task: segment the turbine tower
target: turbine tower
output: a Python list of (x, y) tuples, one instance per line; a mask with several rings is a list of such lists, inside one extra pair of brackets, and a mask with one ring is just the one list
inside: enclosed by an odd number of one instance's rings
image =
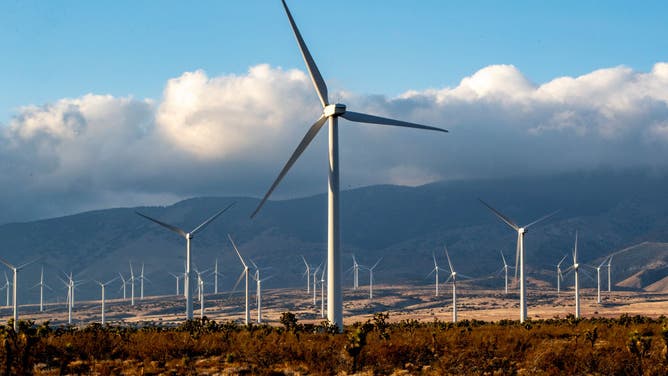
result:
[(4, 259), (0, 257), (0, 261), (13, 271), (13, 322), (13, 328), (15, 332), (18, 330), (18, 299), (17, 292), (18, 272), (26, 267), (31, 264), (38, 260), (34, 260), (18, 266), (13, 265)]
[(456, 278), (457, 274), (454, 269), (450, 259), (449, 254), (447, 250), (447, 246), (444, 246), (445, 252), (449, 267), (451, 272), (446, 283), (452, 279), (452, 319), (453, 323), (457, 321), (457, 314), (456, 291)]
[(250, 322), (249, 296), (249, 267), (245, 262), (238, 249), (230, 234), (228, 234), (228, 237), (242, 264), (244, 268), (237, 281), (234, 286), (233, 291), (237, 289), (236, 288), (241, 280), (245, 275), (245, 311), (244, 322), (247, 326)]
[(369, 274), (369, 299), (372, 300), (373, 298), (373, 283), (374, 279), (373, 276), (373, 272), (376, 266), (381, 262), (382, 258), (382, 256), (372, 267), (368, 268)]
[(611, 292), (611, 264), (613, 256), (612, 254), (608, 260), (607, 266), (608, 270), (608, 292)]
[(435, 296), (439, 296), (439, 267), (438, 265), (434, 254), (432, 254), (434, 264), (434, 268), (432, 270), (427, 276), (428, 278), (431, 274), (435, 274)]
[(504, 272), (505, 286), (505, 294), (508, 294), (508, 269), (511, 268), (508, 264), (502, 251), (500, 251), (501, 256), (502, 258), (503, 266), (501, 270), (505, 271)]
[(123, 298), (123, 300), (126, 300), (126, 282), (127, 282), (123, 275), (119, 272), (119, 276), (122, 282)]
[(516, 224), (512, 220), (505, 216), (485, 202), (481, 200), (479, 201), (489, 209), (492, 213), (517, 232), (517, 242), (515, 274), (517, 278), (518, 266), (519, 263), (520, 285), (520, 322), (524, 322), (527, 317), (526, 292), (525, 265), (524, 238), (528, 228), (556, 214), (556, 211), (544, 216), (525, 226), (521, 227)]
[(4, 286), (2, 288), (6, 290), (6, 305), (4, 306), (9, 307), (10, 305), (10, 290), (11, 284), (7, 275), (6, 272), (4, 274), (6, 282)]
[(556, 267), (557, 269), (557, 290), (558, 296), (560, 293), (560, 283), (562, 279), (563, 281), (563, 274), (561, 269), (561, 265), (565, 260), (567, 256), (568, 255), (564, 255), (563, 257), (557, 265)]
[(328, 321), (342, 330), (343, 326), (343, 308), (341, 278), (340, 248), (339, 207), (339, 161), (338, 118), (341, 117), (353, 122), (370, 123), (394, 126), (406, 127), (447, 132), (443, 129), (355, 112), (347, 111), (345, 104), (330, 104), (326, 85), (298, 29), (285, 1), (283, 0), (283, 5), (318, 96), (323, 107), (323, 113), (312, 125), (283, 168), (254, 212), (251, 217), (256, 215), (285, 175), (314, 138), (327, 121), (329, 125), (329, 133), (328, 216), (328, 301)]
[(220, 276), (222, 277), (223, 276), (218, 270), (218, 258), (215, 259), (214, 270), (213, 274), (214, 276), (214, 294), (218, 294), (218, 277)]
[(186, 297), (186, 319), (190, 321), (193, 317), (193, 312), (191, 280), (191, 241), (194, 237), (196, 233), (204, 229), (209, 224), (219, 216), (235, 204), (234, 202), (212, 216), (188, 233), (178, 227), (171, 225), (137, 212), (136, 213), (141, 216), (164, 227), (186, 239), (186, 268), (184, 278), (184, 290)]
[(105, 286), (115, 281), (115, 280), (119, 278), (117, 277), (110, 280), (108, 281), (103, 283), (99, 281), (95, 281), (101, 288), (101, 325), (105, 325)]
[(573, 265), (567, 270), (570, 271), (570, 270), (574, 271), (575, 287), (575, 318), (578, 319), (580, 318), (580, 310), (579, 287), (579, 266), (577, 259), (578, 236), (578, 232), (576, 230), (575, 237), (575, 242), (573, 252)]
[(176, 282), (176, 296), (179, 296), (180, 294), (179, 284), (179, 280), (181, 277), (181, 275), (176, 274), (172, 273), (168, 273), (175, 278)]
[(359, 266), (360, 266), (356, 259), (354, 254), (352, 255), (353, 263), (353, 286), (356, 291), (359, 287)]
[(40, 282), (33, 287), (38, 287), (39, 285), (40, 291), (40, 312), (43, 312), (43, 297), (44, 287), (45, 287), (51, 290), (51, 287), (47, 285), (44, 281), (44, 268), (42, 265), (41, 269), (40, 278)]
[(325, 288), (325, 273), (327, 268), (323, 266), (323, 270), (322, 270), (320, 282), (321, 286), (321, 318), (325, 318), (325, 292), (324, 294)]
[(135, 294), (134, 295), (135, 285), (135, 279), (131, 261), (129, 261), (130, 269), (130, 276), (129, 281), (131, 284), (131, 306), (134, 306), (135, 304), (135, 298), (134, 300)]

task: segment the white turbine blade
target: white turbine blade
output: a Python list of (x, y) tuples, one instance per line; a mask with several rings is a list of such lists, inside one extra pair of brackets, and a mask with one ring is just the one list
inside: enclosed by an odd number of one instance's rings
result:
[(310, 268), (310, 267), (305, 259), (306, 258), (302, 255), (301, 257), (306, 267), (306, 268)]
[(340, 116), (350, 121), (357, 122), (374, 124), (396, 126), (413, 128), (427, 130), (438, 131), (447, 133), (449, 131), (444, 129), (436, 127), (430, 126), (409, 122), (387, 118), (372, 115), (350, 111), (347, 111), (340, 115)]
[(549, 218), (559, 212), (559, 210), (557, 210), (544, 216), (532, 222), (525, 226), (524, 227), (525, 229)]
[(228, 237), (233, 247), (241, 261), (245, 269), (249, 268), (248, 267), (241, 255), (237, 247), (230, 234), (228, 234)]
[(244, 271), (242, 271), (234, 286), (232, 290), (232, 293), (236, 291), (236, 289), (243, 278), (245, 274), (246, 270), (244, 268)]
[(261, 282), (264, 282), (276, 276), (272, 275), (267, 277), (266, 277), (261, 280)]
[(249, 258), (249, 261), (253, 266), (256, 270), (259, 270), (259, 268), (256, 263), (255, 264), (253, 260)]
[(432, 253), (433, 260), (434, 262), (434, 266), (435, 266), (434, 270), (438, 267), (437, 262), (435, 256), (435, 255), (436, 254)]
[(560, 266), (565, 260), (567, 256), (568, 255), (564, 255), (563, 257), (557, 265), (557, 267), (561, 267)]
[(13, 265), (4, 259), (5, 258), (0, 257), (0, 262), (1, 262), (11, 269), (15, 269), (14, 265)]
[(325, 266), (323, 268), (321, 276), (321, 280), (324, 279), (325, 273), (327, 269), (326, 265), (327, 265), (325, 262)]
[(502, 214), (484, 201), (480, 199), (478, 200), (496, 215), (496, 216), (512, 228), (516, 230), (518, 230), (519, 228), (520, 227), (507, 217)]
[(269, 189), (254, 212), (250, 215), (253, 219), (255, 216), (266, 202), (268, 198), (292, 166), (315, 137), (328, 118), (323, 115), (313, 124), (299, 144), (281, 171), (278, 176)]
[(505, 267), (507, 267), (507, 263), (503, 253), (501, 250), (500, 252), (504, 266)]
[(445, 252), (449, 267), (451, 271), (451, 273), (454, 273), (454, 269), (450, 259), (449, 254), (447, 248), (448, 247), (444, 245)]
[(436, 272), (437, 268), (436, 267), (426, 275), (425, 279), (429, 277)]
[(186, 235), (185, 231), (175, 226), (167, 224), (156, 219), (150, 217), (139, 212), (135, 211), (136, 214), (160, 225), (176, 233), (185, 238), (187, 236)]
[(328, 94), (326, 85), (309, 51), (303, 39), (289, 10), (285, 0), (282, 0), (283, 5), (298, 43), (302, 55), (319, 98), (323, 107), (327, 106), (329, 104), (328, 99)]
[(15, 269), (20, 270), (34, 263), (35, 263), (41, 259), (42, 259), (41, 255), (40, 257), (38, 257), (17, 267), (17, 268)]
[(515, 269), (514, 278), (517, 279), (518, 270), (520, 251), (520, 247), (519, 238), (518, 241), (516, 249), (516, 262), (514, 267)]
[(382, 256), (370, 269), (372, 270), (381, 262), (382, 258)]
[(203, 230), (204, 228), (219, 216), (237, 203), (235, 202), (234, 202), (222, 209), (191, 231), (191, 235), (193, 235), (199, 231)]
[(611, 265), (612, 259), (614, 255), (611, 255), (608, 260), (608, 262), (607, 266), (610, 267)]
[(603, 261), (599, 264), (598, 269), (599, 269), (606, 263), (607, 259), (606, 257), (604, 260), (603, 258)]
[(574, 249), (573, 253), (573, 257), (574, 263), (577, 263), (577, 254), (578, 236), (578, 232), (576, 229), (575, 240)]

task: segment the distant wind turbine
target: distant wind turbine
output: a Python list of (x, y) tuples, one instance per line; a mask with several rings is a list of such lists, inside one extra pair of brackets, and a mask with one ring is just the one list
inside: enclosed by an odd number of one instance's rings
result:
[(328, 320), (341, 330), (343, 326), (343, 308), (341, 278), (340, 251), (339, 207), (339, 158), (338, 135), (338, 118), (342, 117), (352, 122), (371, 123), (384, 125), (406, 127), (447, 132), (443, 129), (355, 112), (347, 111), (346, 106), (342, 104), (329, 104), (327, 87), (297, 27), (285, 1), (283, 0), (283, 5), (313, 83), (323, 108), (323, 112), (319, 119), (312, 125), (251, 216), (255, 216), (292, 166), (315, 137), (326, 122), (329, 122), (329, 132), (328, 219)]
[(245, 277), (245, 311), (244, 322), (247, 326), (250, 322), (249, 294), (249, 268), (240, 253), (236, 245), (231, 236), (228, 233), (228, 237), (243, 266), (244, 268), (237, 281), (234, 286), (233, 291), (235, 290), (239, 283), (240, 283), (241, 279)]
[(524, 322), (527, 317), (526, 292), (525, 266), (524, 237), (528, 228), (554, 215), (557, 211), (544, 216), (532, 222), (525, 226), (521, 227), (485, 202), (481, 200), (479, 201), (489, 209), (492, 213), (517, 232), (517, 243), (515, 272), (517, 277), (518, 266), (519, 267), (520, 289), (520, 322)]
[(4, 274), (6, 282), (1, 288), (6, 290), (6, 305), (4, 306), (9, 307), (10, 305), (10, 290), (11, 284), (6, 273), (6, 271)]
[(131, 288), (131, 306), (134, 306), (135, 304), (135, 292), (134, 294), (135, 286), (135, 278), (131, 261), (129, 261), (130, 269), (130, 276), (129, 280)]
[(40, 278), (40, 282), (33, 287), (38, 287), (39, 285), (40, 291), (40, 312), (43, 312), (43, 297), (44, 287), (45, 287), (51, 290), (51, 287), (44, 283), (44, 268), (42, 265), (41, 269)]
[(214, 294), (218, 294), (218, 279), (219, 275), (221, 277), (224, 275), (218, 271), (218, 258), (215, 259), (214, 270), (213, 274), (214, 276)]
[(601, 275), (600, 273), (602, 266), (603, 268), (607, 260), (605, 259), (598, 265), (600, 266), (595, 267), (597, 274), (597, 303), (601, 305), (602, 300), (601, 299)]
[(263, 282), (273, 277), (273, 276), (266, 277), (261, 279), (260, 269), (250, 258), (249, 260), (255, 269), (255, 273), (250, 275), (256, 282), (256, 293), (257, 315), (257, 323), (262, 323), (262, 282)]
[(439, 296), (439, 267), (438, 265), (434, 254), (432, 254), (434, 264), (434, 268), (432, 270), (427, 276), (428, 277), (432, 274), (436, 275), (435, 276), (435, 296)]
[(325, 292), (324, 294), (325, 288), (325, 273), (327, 269), (325, 264), (325, 266), (322, 271), (320, 280), (321, 288), (321, 318), (325, 318)]
[(451, 280), (452, 282), (452, 321), (457, 323), (457, 309), (456, 286), (457, 274), (455, 271), (448, 253), (447, 246), (444, 246), (446, 256), (450, 270), (450, 275), (446, 281), (446, 283)]
[(316, 306), (317, 302), (317, 297), (316, 299), (317, 293), (317, 274), (322, 266), (322, 262), (313, 272), (312, 274), (313, 278), (313, 290), (312, 288), (313, 296), (313, 305)]
[(382, 260), (382, 257), (378, 259), (378, 260), (372, 267), (368, 268), (367, 268), (369, 272), (369, 299), (372, 300), (373, 298), (373, 284), (374, 280), (373, 275), (374, 270)]
[(18, 298), (17, 294), (18, 272), (33, 263), (37, 261), (36, 259), (18, 266), (13, 265), (4, 259), (0, 257), (0, 261), (13, 271), (13, 284), (12, 282), (13, 290), (13, 328), (15, 332), (18, 330)]
[(614, 255), (611, 255), (608, 260), (607, 266), (608, 270), (608, 292), (611, 292), (611, 265), (612, 259)]
[(560, 285), (562, 279), (563, 281), (563, 274), (561, 269), (561, 265), (565, 260), (567, 256), (568, 255), (564, 255), (563, 257), (557, 265), (556, 267), (557, 269), (557, 290), (558, 296), (560, 293)]
[(149, 282), (150, 282), (150, 280), (144, 276), (144, 264), (142, 261), (141, 272), (141, 273), (139, 277), (140, 283), (140, 300), (143, 300), (144, 298), (144, 282), (145, 280)]
[(508, 294), (508, 269), (512, 268), (512, 267), (508, 265), (504, 255), (502, 251), (500, 251), (501, 256), (502, 258), (503, 266), (500, 270), (504, 271), (505, 289), (505, 294)]
[(105, 325), (105, 286), (119, 279), (117, 277), (108, 281), (103, 283), (104, 282), (96, 281), (96, 282), (101, 288), (101, 325)]
[(123, 298), (123, 300), (126, 300), (126, 282), (127, 282), (123, 275), (119, 272), (119, 276), (122, 282)]
[(575, 237), (575, 243), (573, 251), (573, 265), (567, 269), (570, 271), (574, 271), (575, 287), (575, 318), (578, 319), (580, 318), (580, 303), (579, 292), (580, 294), (579, 287), (579, 264), (577, 260), (578, 237), (578, 233), (576, 230)]
[(305, 273), (307, 281), (306, 283), (307, 289), (307, 294), (310, 294), (310, 279), (311, 275), (310, 270), (311, 267), (310, 266), (306, 260), (303, 255), (301, 257), (304, 263), (306, 268)]
[(209, 224), (219, 216), (234, 205), (236, 203), (232, 203), (212, 216), (188, 233), (178, 227), (171, 225), (150, 217), (138, 212), (135, 212), (139, 215), (183, 237), (186, 241), (186, 269), (184, 279), (184, 290), (186, 297), (186, 319), (191, 320), (193, 317), (193, 312), (191, 278), (191, 241), (194, 237), (196, 233), (204, 229)]
[(168, 273), (175, 278), (176, 282), (176, 296), (178, 296), (180, 295), (179, 284), (179, 279), (183, 276), (176, 274), (172, 273)]
[(356, 259), (354, 254), (352, 255), (353, 263), (353, 267), (352, 265), (353, 273), (353, 287), (356, 291), (359, 287), (359, 266), (360, 266)]

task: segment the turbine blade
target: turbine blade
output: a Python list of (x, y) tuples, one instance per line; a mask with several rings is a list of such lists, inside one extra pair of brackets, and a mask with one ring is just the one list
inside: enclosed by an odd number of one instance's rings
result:
[(567, 256), (568, 255), (564, 255), (563, 257), (557, 265), (557, 267), (561, 267), (560, 266), (565, 260)]
[(503, 262), (505, 268), (507, 265), (507, 264), (506, 260), (502, 251), (500, 251), (500, 252)]
[(250, 263), (252, 264), (254, 268), (259, 270), (259, 269), (255, 262), (251, 259), (249, 259)]
[(176, 233), (185, 238), (186, 236), (186, 232), (181, 229), (177, 227), (160, 221), (156, 219), (150, 217), (139, 212), (135, 211), (135, 213), (142, 217), (143, 217), (160, 225)]
[(512, 228), (516, 230), (518, 230), (519, 228), (520, 227), (507, 217), (502, 214), (484, 201), (480, 199), (479, 200), (480, 202), (490, 210), (500, 219)]
[(448, 247), (444, 245), (444, 249), (445, 249), (446, 256), (449, 266), (451, 273), (454, 273), (453, 265), (452, 265), (447, 248)]
[(520, 251), (520, 236), (522, 236), (518, 234), (518, 238), (516, 250), (516, 258), (514, 278), (517, 279), (518, 270)]
[(372, 270), (381, 262), (382, 258), (382, 256), (370, 269)]
[(611, 255), (608, 260), (608, 267), (610, 267), (612, 259), (614, 255)]
[(237, 247), (230, 234), (228, 234), (228, 237), (233, 247), (241, 261), (245, 269), (249, 268), (240, 254)]
[(320, 130), (327, 119), (325, 116), (321, 116), (311, 127), (305, 135), (281, 171), (278, 176), (269, 189), (254, 212), (251, 214), (251, 218), (254, 218), (265, 203), (271, 194), (289, 170)]
[(236, 289), (243, 278), (246, 271), (244, 271), (246, 270), (242, 271), (233, 288), (231, 293), (235, 292), (236, 290)]
[(435, 266), (434, 270), (438, 267), (437, 262), (435, 256), (435, 255), (436, 254), (432, 253), (433, 260), (434, 262), (434, 266)]
[(17, 267), (17, 270), (20, 270), (34, 263), (35, 263), (41, 259), (42, 259), (41, 255), (40, 257), (38, 257)]
[(236, 202), (234, 202), (229, 205), (212, 216), (204, 222), (191, 231), (191, 235), (193, 235), (199, 231), (203, 230), (204, 228), (219, 216), (230, 208), (236, 204)]
[(0, 257), (0, 262), (1, 262), (11, 269), (14, 269), (15, 268), (14, 265), (13, 265), (4, 259), (5, 258)]
[(406, 127), (427, 130), (438, 131), (447, 133), (449, 131), (444, 129), (436, 127), (430, 126), (409, 122), (387, 118), (366, 114), (351, 111), (347, 111), (340, 115), (340, 116), (350, 121), (357, 122), (375, 124), (395, 126)]
[(607, 258), (604, 258), (602, 262), (599, 264), (598, 268), (601, 269), (599, 268), (603, 267), (607, 260)]
[(285, 1), (286, 0), (282, 0), (283, 5), (296, 38), (302, 55), (319, 98), (323, 107), (327, 106), (329, 104), (328, 99), (328, 94), (326, 85), (309, 51), (298, 29), (290, 11)]
[(574, 263), (577, 263), (577, 254), (578, 236), (578, 232), (576, 229), (575, 240), (574, 249), (573, 253), (573, 257)]
[(561, 210), (557, 210), (540, 218), (532, 222), (525, 226), (524, 227), (525, 229), (538, 223), (547, 219), (551, 217), (560, 211)]

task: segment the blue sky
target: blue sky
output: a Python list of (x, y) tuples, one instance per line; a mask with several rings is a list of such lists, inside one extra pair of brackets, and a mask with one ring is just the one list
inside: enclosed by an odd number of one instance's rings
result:
[[(98, 208), (172, 203), (183, 198), (207, 195), (262, 196), (321, 109), (279, 0), (220, 1), (7, 1), (0, 3), (0, 185), (5, 193), (0, 198), (0, 223), (62, 215)], [(440, 126), (452, 131), (446, 135), (371, 126), (353, 126), (341, 121), (341, 181), (344, 188), (376, 184), (418, 185), (440, 180), (472, 179), (599, 169), (648, 167), (668, 173), (668, 35), (666, 2), (572, 1), (342, 1), (290, 0), (293, 15), (329, 87), (330, 101), (342, 101), (352, 110)], [(271, 197), (278, 199), (325, 192), (326, 184), (326, 137), (320, 133)]]
[[(396, 95), (407, 90), (454, 86), (464, 77), (491, 64), (514, 64), (533, 82), (541, 83), (560, 76), (577, 76), (601, 68), (625, 65), (640, 71), (648, 71), (654, 63), (668, 60), (667, 3), (662, 1), (541, 1), (340, 1), (334, 2), (293, 0), (288, 3), (323, 73), (332, 86), (367, 94)], [(6, 123), (17, 107), (30, 104), (42, 104), (66, 97), (77, 97), (87, 93), (159, 98), (167, 80), (188, 71), (203, 69), (210, 75), (235, 73), (242, 74), (252, 65), (263, 63), (289, 68), (304, 69), (279, 1), (261, 0), (232, 1), (186, 1), (7, 1), (0, 5), (0, 72), (0, 122)]]

